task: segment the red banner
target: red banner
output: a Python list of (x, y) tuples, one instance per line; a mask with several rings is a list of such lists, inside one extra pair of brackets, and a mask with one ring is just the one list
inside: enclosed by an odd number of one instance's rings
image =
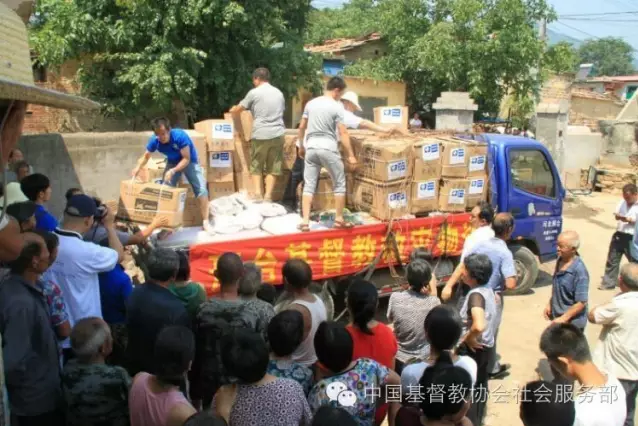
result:
[[(282, 284), (281, 270), (285, 261), (291, 258), (303, 259), (312, 267), (314, 281), (352, 274), (360, 271), (373, 262), (378, 253), (383, 249), (383, 254), (377, 268), (387, 267), (388, 263), (397, 264), (392, 245), (387, 243), (388, 224), (374, 224), (354, 227), (348, 230), (330, 230), (251, 239), (194, 245), (190, 250), (191, 273), (193, 281), (203, 284), (209, 296), (219, 292), (219, 284), (213, 274), (219, 256), (227, 252), (234, 252), (240, 255), (243, 260), (254, 262), (262, 268), (263, 281), (267, 283)], [(468, 213), (452, 215), (396, 221), (391, 224), (402, 262), (406, 262), (413, 248), (424, 247), (432, 251), (436, 258), (443, 255), (454, 256), (460, 255), (465, 238), (471, 230)]]

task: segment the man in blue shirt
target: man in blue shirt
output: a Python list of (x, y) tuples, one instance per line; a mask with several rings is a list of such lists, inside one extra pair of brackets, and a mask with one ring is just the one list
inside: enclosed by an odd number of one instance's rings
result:
[(45, 203), (49, 201), (51, 197), (51, 192), (50, 180), (44, 175), (37, 173), (26, 177), (20, 182), (21, 190), (28, 199), (36, 204), (35, 218), (36, 220), (36, 229), (47, 232), (53, 232), (58, 226), (58, 220), (46, 210)]
[(208, 222), (208, 199), (207, 182), (202, 168), (199, 164), (197, 152), (191, 139), (183, 129), (171, 128), (169, 120), (165, 118), (157, 118), (152, 123), (154, 134), (150, 139), (147, 145), (145, 154), (139, 159), (137, 167), (132, 171), (135, 178), (151, 157), (152, 153), (158, 151), (166, 156), (167, 164), (164, 173), (163, 181), (171, 186), (176, 187), (183, 173), (184, 174), (200, 204), (200, 208), (205, 228)]

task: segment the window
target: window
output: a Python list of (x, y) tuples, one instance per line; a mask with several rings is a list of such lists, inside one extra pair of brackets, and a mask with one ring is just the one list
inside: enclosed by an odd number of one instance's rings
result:
[(541, 151), (535, 150), (511, 150), (509, 153), (509, 159), (512, 183), (515, 188), (538, 195), (546, 197), (555, 198), (556, 194), (554, 178), (551, 167), (545, 156)]
[(388, 99), (385, 97), (376, 97), (360, 96), (359, 99), (360, 106), (361, 106), (363, 111), (359, 115), (363, 118), (374, 122), (374, 113), (373, 109), (377, 107), (384, 106), (388, 106)]
[(631, 99), (634, 94), (638, 88), (638, 86), (628, 86), (626, 92), (626, 98), (627, 100)]

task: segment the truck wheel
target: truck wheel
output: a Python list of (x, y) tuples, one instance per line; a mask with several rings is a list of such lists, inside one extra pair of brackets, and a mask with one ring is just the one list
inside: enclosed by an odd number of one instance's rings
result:
[(535, 283), (538, 276), (539, 270), (538, 262), (535, 255), (526, 247), (518, 245), (510, 246), (510, 250), (513, 254), (517, 275), (517, 285), (515, 289), (506, 291), (506, 295), (519, 295), (529, 292)]

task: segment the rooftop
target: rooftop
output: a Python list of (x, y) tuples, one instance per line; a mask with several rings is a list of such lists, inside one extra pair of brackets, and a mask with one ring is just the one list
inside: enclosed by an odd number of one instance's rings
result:
[(590, 78), (585, 81), (592, 82), (638, 82), (638, 75), (630, 75), (626, 76), (603, 76)]
[(596, 92), (592, 90), (574, 88), (571, 92), (571, 96), (575, 97), (600, 100), (617, 102), (621, 104), (625, 104), (619, 98), (612, 93), (602, 93)]
[(321, 45), (306, 45), (305, 50), (312, 53), (333, 54), (350, 50), (370, 42), (379, 40), (382, 38), (380, 33), (372, 33), (365, 36), (354, 38), (343, 38), (327, 40)]

